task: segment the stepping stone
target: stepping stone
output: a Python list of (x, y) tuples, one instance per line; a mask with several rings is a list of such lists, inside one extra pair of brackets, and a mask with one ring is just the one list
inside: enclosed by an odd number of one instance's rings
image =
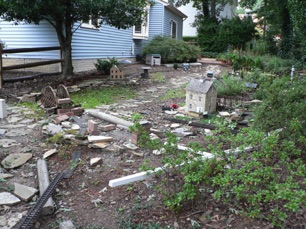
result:
[(10, 169), (18, 167), (22, 165), (28, 161), (28, 160), (32, 158), (32, 154), (30, 153), (14, 153), (9, 155), (0, 163), (2, 164), (4, 168), (8, 168)]
[(13, 129), (6, 133), (6, 136), (11, 137), (22, 136), (29, 135), (31, 132), (31, 130), (23, 129)]
[(16, 183), (14, 183), (14, 194), (20, 198), (21, 199), (27, 202), (32, 199), (32, 198), (38, 191), (37, 189), (20, 184)]
[(3, 205), (13, 205), (18, 203), (22, 201), (21, 200), (15, 196), (8, 192), (4, 192), (0, 193), (0, 206)]

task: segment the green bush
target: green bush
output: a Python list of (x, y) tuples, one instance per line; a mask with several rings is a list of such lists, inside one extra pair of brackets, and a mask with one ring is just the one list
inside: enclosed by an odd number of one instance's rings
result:
[(114, 66), (119, 64), (118, 60), (114, 57), (113, 58), (109, 58), (106, 60), (98, 59), (96, 64), (95, 62), (95, 66), (97, 70), (103, 72), (105, 74), (110, 74), (110, 69)]
[(223, 75), (221, 79), (222, 80), (215, 81), (215, 85), (217, 89), (218, 95), (219, 96), (227, 96), (242, 95), (246, 93), (247, 91), (247, 89), (245, 85), (246, 82), (242, 79), (238, 77), (233, 76)]
[(183, 62), (187, 62), (196, 61), (199, 54), (200, 54), (200, 50), (197, 46), (191, 45), (183, 41), (161, 36), (155, 36), (143, 49), (143, 51), (144, 55), (149, 54), (159, 54), (161, 55), (161, 59), (163, 63)]

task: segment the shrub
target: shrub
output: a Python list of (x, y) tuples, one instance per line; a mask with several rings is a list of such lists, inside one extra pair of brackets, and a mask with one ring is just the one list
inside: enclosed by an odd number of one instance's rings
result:
[(144, 55), (156, 53), (161, 55), (161, 60), (163, 63), (180, 62), (188, 62), (196, 60), (198, 56), (200, 53), (200, 49), (196, 46), (187, 44), (186, 42), (180, 40), (176, 40), (168, 37), (159, 36), (155, 36), (143, 49), (143, 51)]
[(215, 81), (215, 85), (217, 89), (218, 95), (219, 96), (224, 96), (243, 95), (247, 90), (247, 89), (245, 85), (245, 81), (242, 79), (238, 77), (236, 77), (224, 75), (221, 80), (222, 81)]
[(105, 74), (110, 74), (110, 69), (114, 66), (119, 64), (118, 60), (114, 57), (113, 58), (109, 58), (106, 60), (98, 59), (96, 64), (95, 62), (95, 66), (97, 70), (103, 72)]

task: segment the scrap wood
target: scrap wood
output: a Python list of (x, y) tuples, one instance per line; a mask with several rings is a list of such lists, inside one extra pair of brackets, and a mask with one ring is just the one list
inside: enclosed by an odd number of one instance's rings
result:
[[(144, 172), (137, 173), (123, 177), (115, 179), (109, 181), (109, 185), (110, 187), (114, 187), (123, 185), (137, 181), (143, 180), (151, 177), (157, 173), (165, 170), (169, 170), (171, 168), (165, 167), (159, 167), (152, 170), (151, 170)], [(241, 152), (248, 152), (256, 148), (257, 147), (246, 147), (242, 149), (238, 148), (225, 150), (224, 152), (227, 154), (231, 154), (235, 155)], [(213, 154), (205, 152), (198, 152), (196, 153), (202, 155), (202, 159), (207, 159), (212, 158), (215, 156)], [(178, 149), (185, 150), (187, 150), (192, 152), (194, 151), (190, 148), (178, 145)]]

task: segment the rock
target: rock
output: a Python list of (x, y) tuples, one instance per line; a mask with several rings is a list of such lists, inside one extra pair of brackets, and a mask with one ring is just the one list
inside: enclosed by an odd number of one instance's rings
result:
[(13, 146), (20, 145), (16, 140), (8, 139), (0, 139), (0, 147), (3, 146), (1, 147), (7, 148)]
[(131, 151), (133, 155), (135, 155), (139, 157), (144, 157), (144, 153), (139, 153), (135, 151)]
[(89, 144), (88, 147), (91, 148), (98, 148), (103, 149), (105, 148), (110, 144), (108, 143), (103, 142), (101, 143), (97, 142), (99, 143)]
[(63, 131), (62, 127), (59, 125), (57, 125), (50, 123), (44, 127), (46, 128), (48, 134), (53, 135), (60, 133), (64, 132)]
[(209, 129), (204, 129), (205, 134), (206, 136), (210, 136), (213, 135), (212, 131)]
[(9, 155), (0, 163), (2, 164), (4, 168), (8, 168), (10, 169), (18, 167), (22, 165), (28, 161), (28, 160), (32, 158), (32, 154), (30, 153), (13, 153)]
[(175, 115), (179, 112), (175, 111), (173, 111), (169, 110), (171, 111), (168, 110), (163, 111), (167, 114), (171, 115)]
[(88, 141), (91, 142), (97, 143), (101, 142), (99, 143), (104, 142), (109, 142), (113, 141), (113, 138), (112, 137), (104, 136), (88, 136)]
[(7, 117), (8, 123), (16, 123), (22, 120), (23, 118), (24, 117), (16, 116), (10, 116), (8, 119)]
[(181, 124), (175, 123), (174, 123), (170, 125), (170, 128), (177, 128), (181, 126)]
[(90, 166), (95, 166), (101, 164), (103, 164), (103, 162), (102, 158), (94, 158), (90, 159)]
[(67, 121), (62, 121), (64, 122), (61, 122), (62, 127), (67, 128), (71, 128), (72, 125), (71, 122)]
[(12, 174), (0, 173), (0, 179), (4, 179), (9, 178), (14, 176)]
[(37, 189), (20, 184), (16, 183), (14, 183), (14, 194), (17, 196), (21, 199), (27, 202), (39, 191)]
[(173, 133), (175, 133), (179, 135), (180, 136), (190, 136), (195, 134), (193, 132), (189, 132), (187, 131), (183, 128), (177, 128), (177, 129), (170, 131)]
[(134, 150), (138, 149), (139, 148), (135, 145), (131, 143), (125, 143), (124, 145), (127, 149)]
[(72, 221), (68, 220), (69, 221), (64, 221), (59, 224), (59, 229), (75, 229), (77, 228), (73, 225)]
[(31, 132), (31, 130), (25, 129), (13, 129), (7, 132), (9, 133), (6, 133), (6, 136), (11, 137), (22, 136), (29, 135)]
[(230, 120), (235, 121), (239, 119), (239, 115), (236, 113), (234, 112), (230, 114)]
[(155, 140), (160, 139), (156, 134), (152, 133), (151, 132), (149, 136), (151, 140)]
[(159, 150), (153, 150), (152, 153), (156, 155), (160, 155), (165, 153), (166, 150), (163, 148)]
[(219, 112), (219, 115), (223, 117), (229, 117), (230, 116), (229, 112)]
[(74, 123), (73, 123), (71, 127), (72, 130), (80, 130), (80, 126), (78, 124)]
[(57, 149), (50, 149), (52, 150), (48, 150), (48, 151), (44, 153), (43, 158), (44, 159), (56, 153), (57, 153)]
[(1, 192), (0, 195), (0, 205), (13, 205), (18, 203), (22, 201), (21, 200), (15, 196), (8, 192)]
[(0, 135), (6, 135), (4, 134), (8, 131), (5, 129), (0, 129)]
[(108, 124), (110, 125), (105, 125), (100, 127), (101, 131), (105, 132), (115, 130), (117, 127), (117, 125), (113, 124)]

